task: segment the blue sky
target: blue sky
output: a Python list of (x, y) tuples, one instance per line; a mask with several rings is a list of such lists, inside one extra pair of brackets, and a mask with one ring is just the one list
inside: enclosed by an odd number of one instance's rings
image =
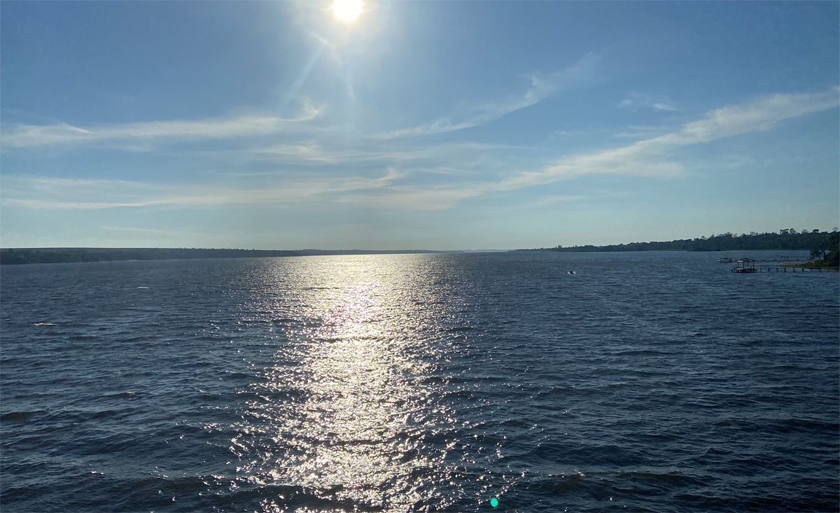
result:
[(507, 248), (665, 240), (726, 232), (829, 229), (840, 224), (840, 62), (839, 11), (837, 2), (479, 2), (367, 1), (359, 18), (348, 23), (336, 19), (329, 2), (3, 2), (0, 23), (0, 243), (4, 247), (54, 246), (449, 249)]

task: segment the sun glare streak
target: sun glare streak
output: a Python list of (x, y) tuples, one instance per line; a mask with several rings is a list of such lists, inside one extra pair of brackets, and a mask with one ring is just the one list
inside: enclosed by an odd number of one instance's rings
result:
[(298, 92), (310, 74), (315, 65), (318, 61), (324, 50), (324, 46), (319, 46), (312, 55), (301, 72), (289, 88), (284, 97), (281, 107), (281, 111), (285, 111), (286, 107), (290, 101), (298, 97)]
[[(361, 257), (302, 262), (289, 273), (284, 264), (274, 269), (282, 273), (266, 280), (265, 296), (258, 296), (255, 307), (270, 313), (271, 323), (283, 334), (275, 358), (279, 365), (264, 368), (258, 380), (241, 392), (250, 398), (229, 447), (245, 482), (286, 489), (301, 486), (301, 494), (338, 504), (390, 512), (405, 511), (425, 505), (445, 509), (464, 496), (464, 490), (452, 481), (465, 465), (475, 465), (478, 455), (453, 443), (453, 434), (468, 427), (443, 398), (450, 389), (438, 379), (441, 367), (457, 349), (441, 322), (456, 315), (442, 298), (427, 286), (432, 283), (428, 258), (401, 259)], [(289, 499), (281, 494), (265, 503), (264, 511), (279, 511), (290, 506)]]
[(332, 8), (336, 18), (345, 23), (349, 23), (353, 21), (358, 17), (362, 10), (362, 4), (361, 0), (335, 0)]
[[(315, 332), (317, 339), (325, 342), (310, 348), (305, 360), (309, 376), (310, 400), (299, 407), (303, 425), (309, 427), (309, 436), (329, 442), (309, 451), (311, 456), (296, 462), (298, 481), (313, 489), (328, 489), (340, 484), (354, 491), (346, 496), (364, 504), (403, 509), (415, 501), (431, 498), (419, 492), (408, 503), (405, 496), (391, 497), (385, 505), (380, 491), (382, 482), (411, 483), (408, 489), (416, 489), (418, 484), (409, 479), (410, 474), (430, 467), (443, 474), (444, 454), (439, 452), (428, 456), (415, 455), (419, 440), (413, 440), (425, 431), (427, 421), (423, 415), (435, 394), (406, 377), (423, 372), (424, 363), (411, 358), (402, 338), (397, 335), (398, 327), (393, 324), (393, 313), (400, 299), (387, 284), (361, 281), (346, 289), (319, 316), (323, 323)], [(344, 284), (354, 280), (345, 278)]]

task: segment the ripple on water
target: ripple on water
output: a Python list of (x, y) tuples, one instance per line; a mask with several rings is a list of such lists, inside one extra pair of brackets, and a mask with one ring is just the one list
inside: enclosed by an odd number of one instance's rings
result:
[(836, 275), (816, 273), (734, 276), (708, 255), (691, 253), (601, 254), (512, 253), (469, 255), (401, 255), (114, 263), (3, 268), (0, 430), (0, 501), (3, 511), (482, 511), (495, 496), (507, 511), (837, 511), (840, 480), (840, 423), (837, 418), (840, 285)]

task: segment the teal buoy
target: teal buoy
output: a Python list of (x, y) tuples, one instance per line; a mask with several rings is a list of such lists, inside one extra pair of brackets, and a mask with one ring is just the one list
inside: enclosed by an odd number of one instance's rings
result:
[(499, 504), (499, 500), (497, 498), (493, 497), (490, 501), (490, 505), (494, 508), (497, 508)]

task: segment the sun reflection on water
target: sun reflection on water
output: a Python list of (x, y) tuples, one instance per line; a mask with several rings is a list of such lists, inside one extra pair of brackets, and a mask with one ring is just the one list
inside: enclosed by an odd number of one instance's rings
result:
[[(255, 485), (282, 485), (276, 499), (263, 501), (264, 511), (277, 511), (292, 507), (298, 511), (308, 511), (306, 504), (293, 504), (300, 496), (320, 498), (328, 502), (317, 507), (376, 509), (382, 511), (407, 511), (433, 503), (440, 509), (458, 497), (450, 474), (458, 471), (446, 454), (457, 447), (446, 435), (458, 423), (452, 412), (440, 399), (440, 380), (433, 379), (438, 366), (447, 359), (447, 334), (439, 329), (442, 319), (451, 318), (447, 301), (438, 301), (421, 266), (405, 267), (405, 259), (335, 258), (324, 273), (324, 262), (308, 270), (305, 263), (292, 275), (287, 273), (271, 283), (288, 291), (271, 306), (288, 342), (275, 353), (275, 365), (263, 371), (260, 380), (252, 385), (243, 421), (229, 447), (240, 463), (237, 473), (246, 474)], [(450, 487), (444, 495), (440, 487)]]

